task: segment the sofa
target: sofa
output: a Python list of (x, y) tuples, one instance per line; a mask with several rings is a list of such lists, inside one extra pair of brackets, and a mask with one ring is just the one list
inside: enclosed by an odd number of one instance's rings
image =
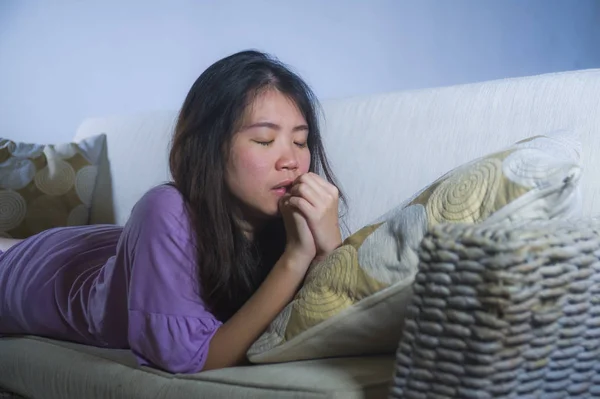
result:
[[(412, 196), (429, 183), (460, 165), (523, 139), (559, 129), (577, 131), (582, 143), (583, 172), (579, 185), (581, 199), (580, 218), (600, 214), (600, 181), (595, 174), (600, 168), (600, 158), (596, 153), (600, 147), (600, 68), (549, 74), (411, 91), (384, 93), (323, 101), (322, 132), (332, 166), (348, 199), (345, 238)], [(127, 350), (110, 350), (37, 337), (0, 338), (0, 391), (0, 395), (32, 398), (253, 398), (387, 398), (398, 381), (395, 352), (251, 365), (204, 372), (192, 375), (174, 375), (136, 365), (134, 357)], [(134, 204), (148, 188), (168, 180), (167, 150), (177, 110), (157, 110), (131, 115), (108, 116), (84, 120), (73, 137), (75, 142), (103, 133), (106, 139), (90, 209), (90, 223), (125, 223)]]

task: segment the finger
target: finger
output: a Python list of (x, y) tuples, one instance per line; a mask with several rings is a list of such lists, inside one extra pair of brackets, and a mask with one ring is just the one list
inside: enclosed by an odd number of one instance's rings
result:
[(288, 193), (286, 193), (278, 199), (280, 200), (278, 201), (280, 206), (285, 205), (285, 203), (289, 200), (290, 194)]
[(301, 197), (296, 196), (292, 196), (289, 200), (289, 204), (299, 210), (302, 215), (308, 220), (311, 220), (310, 215), (315, 213), (314, 208), (307, 200)]
[(303, 183), (308, 185), (313, 188), (313, 190), (321, 195), (328, 192), (327, 190), (328, 182), (324, 181), (317, 175), (311, 172), (310, 172), (303, 175), (298, 179), (297, 184), (301, 184)]
[(280, 211), (284, 212), (285, 211), (290, 208), (290, 198), (292, 197), (291, 194), (287, 193), (280, 198), (278, 203)]
[(319, 205), (323, 207), (328, 207), (332, 204), (338, 200), (338, 192), (336, 187), (325, 181), (324, 184), (322, 179), (309, 176), (302, 180), (302, 184), (310, 186), (314, 192), (316, 192), (319, 198)]
[(303, 175), (303, 179), (300, 181), (311, 183), (314, 187), (318, 187), (336, 198), (338, 195), (338, 191), (337, 187), (319, 175), (312, 172), (309, 172)]
[(323, 193), (318, 191), (317, 190), (323, 191), (318, 186), (316, 191), (312, 185), (305, 182), (303, 182), (293, 186), (290, 191), (291, 194), (295, 196), (301, 197), (307, 200), (313, 207), (318, 208), (324, 206)]

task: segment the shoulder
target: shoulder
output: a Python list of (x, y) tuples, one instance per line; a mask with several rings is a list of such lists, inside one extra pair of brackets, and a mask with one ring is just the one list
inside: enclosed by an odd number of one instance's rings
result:
[(190, 223), (185, 201), (179, 190), (173, 186), (168, 184), (163, 184), (154, 187), (147, 191), (138, 201), (134, 206), (131, 213), (130, 221), (138, 224), (142, 224), (151, 229), (155, 227), (169, 228), (171, 230), (182, 230), (188, 233), (190, 228)]
[(185, 202), (183, 197), (179, 190), (170, 184), (162, 184), (152, 188), (146, 192), (144, 194), (136, 204), (135, 206), (149, 210), (165, 208), (170, 209), (181, 209), (185, 208)]

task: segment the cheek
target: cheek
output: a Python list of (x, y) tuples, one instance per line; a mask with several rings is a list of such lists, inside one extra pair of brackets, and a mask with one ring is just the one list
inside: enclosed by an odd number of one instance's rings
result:
[(242, 152), (237, 154), (236, 163), (236, 167), (238, 176), (244, 176), (248, 178), (252, 178), (254, 182), (246, 181), (249, 184), (255, 184), (256, 180), (261, 178), (261, 176), (265, 176), (266, 172), (269, 168), (268, 160), (263, 156), (259, 156), (259, 154), (255, 154), (250, 151)]
[(311, 156), (310, 152), (306, 151), (305, 150), (299, 160), (299, 168), (301, 173), (307, 173), (309, 170), (311, 160)]

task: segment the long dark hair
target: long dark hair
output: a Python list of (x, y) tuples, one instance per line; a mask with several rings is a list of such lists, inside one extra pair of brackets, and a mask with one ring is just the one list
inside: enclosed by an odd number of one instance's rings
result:
[(285, 231), (281, 218), (275, 218), (255, 238), (253, 242), (246, 238), (233, 217), (231, 196), (225, 182), (226, 159), (232, 138), (249, 105), (258, 94), (268, 89), (275, 89), (293, 100), (306, 120), (309, 129), (307, 145), (311, 153), (310, 171), (324, 174), (327, 180), (339, 188), (341, 202), (345, 207), (345, 199), (334, 177), (326, 157), (321, 138), (317, 111), (319, 107), (317, 99), (306, 83), (281, 62), (267, 54), (250, 50), (236, 53), (214, 63), (200, 75), (191, 88), (181, 108), (176, 125), (169, 157), (170, 170), (173, 178), (173, 185), (179, 190), (186, 201), (190, 218), (196, 237), (199, 280), (202, 299), (216, 317), (222, 321), (227, 320), (243, 305), (256, 290), (283, 252), (285, 245)]

